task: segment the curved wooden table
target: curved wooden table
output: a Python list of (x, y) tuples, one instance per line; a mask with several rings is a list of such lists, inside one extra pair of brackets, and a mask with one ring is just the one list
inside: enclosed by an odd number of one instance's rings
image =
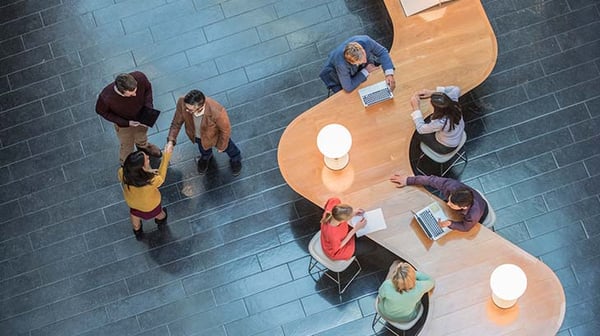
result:
[[(558, 278), (545, 264), (498, 235), (479, 225), (467, 233), (452, 232), (436, 242), (429, 241), (417, 226), (410, 211), (418, 209), (433, 201), (442, 202), (420, 187), (395, 188), (388, 180), (391, 173), (399, 169), (410, 172), (408, 150), (414, 127), (410, 115), (409, 97), (415, 90), (443, 85), (459, 85), (465, 93), (485, 80), (494, 66), (497, 54), (496, 39), (479, 0), (457, 0), (407, 18), (402, 11), (399, 0), (384, 0), (394, 26), (394, 40), (390, 53), (395, 65), (397, 86), (394, 99), (365, 109), (361, 104), (357, 93), (339, 92), (296, 118), (283, 133), (278, 150), (278, 161), (283, 177), (294, 190), (315, 204), (322, 206), (330, 196), (341, 196), (344, 202), (367, 209), (382, 207), (389, 228), (369, 235), (372, 239), (435, 278), (436, 284), (430, 298), (429, 314), (422, 335), (554, 335), (560, 327), (565, 314), (565, 296)], [(489, 278), (494, 268), (503, 263), (518, 264), (528, 276), (528, 288), (515, 306), (509, 309), (499, 309), (492, 303)], [(316, 145), (317, 132), (329, 123), (341, 123), (349, 129), (353, 137), (349, 166), (336, 173), (326, 168)], [(383, 80), (382, 72), (374, 72), (363, 86)]]

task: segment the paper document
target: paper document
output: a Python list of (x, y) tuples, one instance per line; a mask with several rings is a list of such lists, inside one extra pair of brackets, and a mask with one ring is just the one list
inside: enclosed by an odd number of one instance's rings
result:
[[(387, 228), (381, 207), (373, 210), (365, 212), (364, 217), (366, 218), (367, 222), (366, 226), (362, 229), (361, 229), (356, 232), (356, 236), (360, 237), (373, 232), (385, 229)], [(361, 216), (355, 216), (350, 220), (349, 225), (353, 226), (361, 220)]]
[(417, 13), (434, 6), (447, 2), (452, 0), (401, 0), (402, 6), (407, 17)]

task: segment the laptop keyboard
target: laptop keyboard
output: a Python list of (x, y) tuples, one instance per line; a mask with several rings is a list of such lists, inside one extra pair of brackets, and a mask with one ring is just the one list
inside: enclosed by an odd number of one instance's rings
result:
[(370, 93), (363, 96), (363, 100), (366, 105), (371, 105), (391, 98), (392, 96), (390, 90), (387, 88), (381, 90)]
[(444, 232), (443, 231), (442, 229), (439, 225), (437, 220), (429, 209), (426, 210), (420, 213), (419, 217), (420, 217), (425, 230), (427, 230), (430, 235), (430, 237), (436, 237)]

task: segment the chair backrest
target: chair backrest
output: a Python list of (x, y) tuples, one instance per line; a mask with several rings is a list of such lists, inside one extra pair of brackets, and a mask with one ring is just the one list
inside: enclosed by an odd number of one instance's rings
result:
[(311, 256), (321, 264), (330, 270), (336, 272), (341, 272), (348, 268), (350, 264), (354, 261), (355, 257), (353, 257), (347, 260), (333, 260), (326, 256), (322, 248), (321, 241), (321, 231), (318, 231), (313, 237), (309, 243), (308, 249)]
[(422, 315), (424, 310), (423, 304), (419, 304), (419, 310), (416, 317), (412, 320), (404, 323), (392, 322), (388, 320), (382, 315), (378, 309), (379, 298), (377, 295), (375, 302), (375, 309), (378, 314), (386, 321), (397, 329), (405, 331), (411, 329), (418, 321)]
[(492, 207), (490, 203), (484, 195), (484, 194), (477, 190), (476, 190), (481, 196), (487, 204), (488, 209), (488, 213), (486, 217), (482, 223), (481, 224), (488, 228), (493, 229), (495, 223), (497, 218), (495, 212)]

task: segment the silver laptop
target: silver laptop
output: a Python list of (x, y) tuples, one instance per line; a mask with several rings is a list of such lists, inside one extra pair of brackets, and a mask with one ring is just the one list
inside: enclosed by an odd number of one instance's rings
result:
[(417, 221), (427, 236), (432, 240), (437, 240), (446, 234), (452, 230), (446, 227), (442, 228), (438, 223), (438, 219), (443, 221), (448, 219), (448, 218), (441, 207), (439, 203), (434, 202), (417, 212), (413, 212)]
[(359, 95), (363, 104), (365, 107), (370, 106), (377, 103), (388, 100), (393, 98), (393, 94), (385, 81), (382, 81), (358, 90)]

